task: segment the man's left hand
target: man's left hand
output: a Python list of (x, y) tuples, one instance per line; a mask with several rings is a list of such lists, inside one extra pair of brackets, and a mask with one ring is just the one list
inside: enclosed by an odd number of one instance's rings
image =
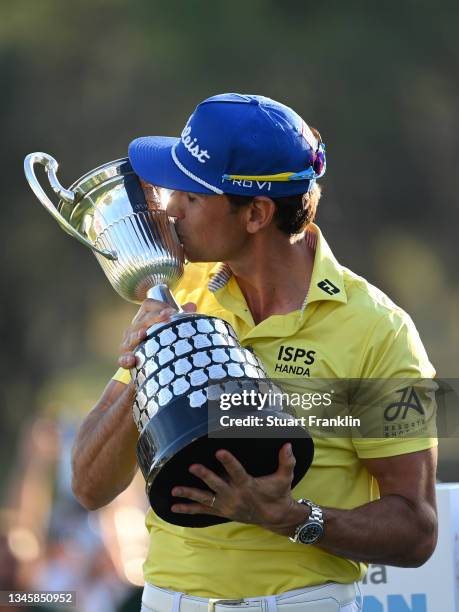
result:
[(227, 450), (217, 450), (216, 457), (226, 470), (227, 478), (223, 479), (201, 464), (192, 464), (188, 470), (205, 483), (212, 491), (180, 486), (172, 488), (172, 495), (189, 499), (194, 503), (177, 503), (172, 506), (172, 512), (189, 514), (208, 514), (224, 517), (238, 522), (255, 524), (281, 535), (292, 535), (295, 527), (307, 518), (308, 509), (294, 500), (291, 495), (291, 485), (294, 473), (295, 459), (291, 446), (288, 442), (279, 450), (279, 463), (277, 471), (270, 475), (256, 478), (247, 473), (239, 461)]

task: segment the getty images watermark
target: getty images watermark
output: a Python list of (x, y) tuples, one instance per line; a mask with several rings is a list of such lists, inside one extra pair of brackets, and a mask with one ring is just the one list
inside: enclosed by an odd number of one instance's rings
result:
[[(315, 414), (310, 414), (303, 416), (294, 416), (284, 411), (288, 409), (310, 411), (314, 409), (325, 409), (332, 406), (334, 391), (307, 393), (288, 393), (270, 390), (262, 393), (252, 389), (239, 392), (221, 393), (219, 397), (219, 407), (221, 411), (242, 410), (249, 410), (250, 414), (234, 416), (230, 414), (225, 414), (220, 417), (220, 426), (225, 427), (295, 427), (299, 426), (304, 427), (360, 427), (360, 419), (350, 415), (322, 416)], [(279, 410), (282, 406), (284, 413), (280, 416), (268, 412)], [(252, 413), (256, 411), (265, 411), (263, 416)]]
[(245, 438), (294, 436), (296, 429), (307, 430), (314, 436), (375, 439), (402, 438), (459, 438), (459, 379), (404, 378), (372, 379), (339, 379), (335, 378), (299, 380), (295, 379), (227, 379), (211, 385), (208, 390), (208, 411), (209, 437)]

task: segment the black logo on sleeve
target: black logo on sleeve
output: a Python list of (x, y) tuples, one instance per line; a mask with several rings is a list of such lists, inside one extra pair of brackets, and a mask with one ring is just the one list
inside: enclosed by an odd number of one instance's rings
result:
[(318, 287), (331, 296), (340, 292), (340, 289), (329, 280), (330, 279), (325, 278), (325, 279), (321, 281), (318, 283)]
[(423, 417), (425, 413), (422, 404), (414, 388), (412, 387), (405, 387), (405, 388), (398, 390), (397, 393), (401, 393), (401, 397), (399, 401), (390, 404), (385, 408), (384, 417), (386, 421), (393, 421), (401, 417), (402, 420), (405, 420), (410, 409), (415, 411)]

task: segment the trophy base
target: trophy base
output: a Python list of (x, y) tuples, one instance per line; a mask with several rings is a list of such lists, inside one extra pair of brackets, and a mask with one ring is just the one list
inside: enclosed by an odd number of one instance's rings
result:
[[(307, 431), (301, 427), (289, 426), (272, 428), (271, 437), (261, 437), (259, 427), (244, 428), (244, 437), (230, 437), (235, 430), (228, 427), (223, 428), (214, 418), (211, 422), (202, 417), (202, 411), (191, 407), (181, 398), (177, 398), (163, 410), (157, 413), (144, 428), (137, 444), (137, 458), (146, 481), (146, 490), (152, 508), (160, 518), (175, 525), (189, 527), (204, 527), (228, 522), (230, 519), (204, 514), (192, 515), (175, 513), (171, 509), (171, 505), (182, 502), (191, 504), (190, 500), (172, 496), (171, 491), (174, 486), (183, 486), (206, 489), (205, 483), (187, 470), (194, 463), (201, 463), (219, 475), (224, 475), (223, 465), (215, 458), (216, 450), (225, 449), (232, 453), (252, 476), (258, 477), (274, 473), (278, 467), (278, 453), (283, 444), (290, 441), (296, 461), (292, 488), (301, 480), (311, 465), (314, 453), (314, 444)], [(286, 415), (272, 411), (268, 414)]]

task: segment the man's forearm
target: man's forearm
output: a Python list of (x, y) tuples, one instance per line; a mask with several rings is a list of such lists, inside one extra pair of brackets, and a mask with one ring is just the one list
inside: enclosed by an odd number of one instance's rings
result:
[[(429, 504), (425, 503), (420, 507), (415, 507), (406, 499), (397, 495), (388, 495), (378, 500), (350, 510), (323, 508), (325, 529), (324, 537), (317, 545), (331, 553), (358, 561), (385, 564), (406, 567), (413, 567), (423, 564), (430, 556), (435, 548), (437, 533), (437, 521), (435, 512)], [(281, 530), (283, 535), (293, 536), (295, 526)], [(292, 512), (292, 519), (297, 523), (298, 514), (294, 517)], [(305, 506), (305, 522), (308, 513)]]
[(75, 495), (82, 505), (91, 511), (108, 503), (129, 485), (137, 469), (135, 450), (138, 434), (132, 415), (132, 405), (135, 393), (132, 385), (127, 386), (117, 397), (110, 390), (110, 384), (99, 402), (86, 418), (79, 431), (73, 448), (72, 459), (73, 478), (72, 487)]
[(351, 510), (343, 510), (329, 509), (325, 510), (326, 532), (320, 546), (335, 554), (360, 561), (410, 567), (421, 565), (430, 557), (436, 545), (437, 533), (437, 521), (435, 512), (427, 502), (421, 507), (413, 507), (407, 499), (397, 495), (389, 495), (378, 500)]

